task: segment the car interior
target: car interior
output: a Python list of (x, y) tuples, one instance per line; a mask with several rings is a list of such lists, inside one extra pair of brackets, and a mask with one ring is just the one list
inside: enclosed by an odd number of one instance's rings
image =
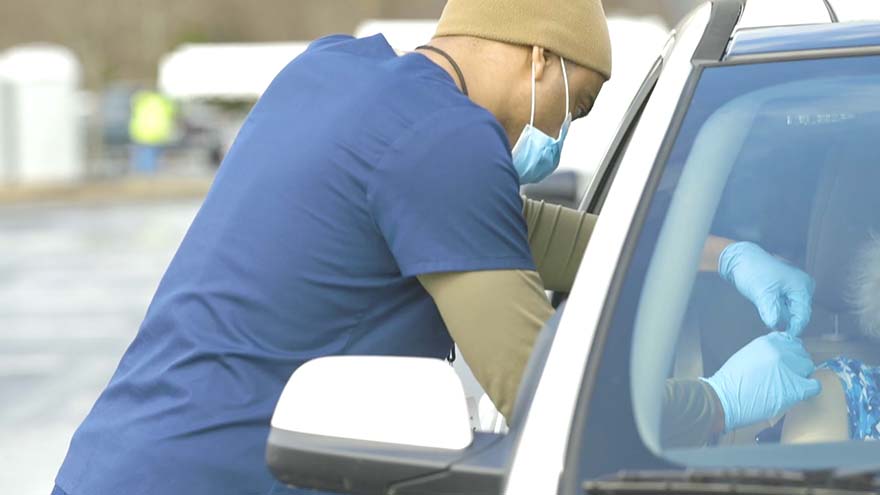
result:
[[(864, 243), (880, 231), (880, 163), (875, 146), (880, 120), (879, 108), (851, 108), (839, 98), (804, 104), (784, 98), (763, 103), (736, 158), (712, 223), (711, 233), (732, 239), (752, 241), (810, 274), (816, 282), (811, 321), (801, 337), (816, 364), (841, 355), (875, 366), (880, 365), (880, 340), (864, 335), (852, 301), (852, 276), (868, 269), (880, 271), (880, 267), (854, 266)], [(712, 375), (740, 347), (768, 331), (752, 304), (715, 273), (699, 273), (694, 283), (678, 338), (671, 376), (682, 378)], [(749, 444), (779, 440), (783, 423), (777, 419), (732, 432), (720, 438), (720, 445)], [(846, 417), (846, 401), (827, 399), (824, 407)], [(831, 423), (820, 419), (795, 425), (799, 428), (832, 428)], [(791, 430), (782, 439), (799, 433)]]

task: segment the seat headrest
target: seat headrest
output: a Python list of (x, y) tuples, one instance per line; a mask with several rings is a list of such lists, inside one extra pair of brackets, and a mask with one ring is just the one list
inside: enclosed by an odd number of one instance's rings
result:
[(862, 333), (880, 340), (880, 236), (873, 234), (871, 239), (862, 246), (854, 260), (851, 282), (852, 286), (848, 295), (848, 300), (854, 307), (855, 314), (858, 318), (859, 326)]
[(853, 277), (866, 267), (856, 267), (856, 260), (865, 256), (860, 256), (872, 234), (880, 234), (880, 160), (866, 144), (876, 141), (864, 135), (852, 135), (838, 143), (829, 151), (825, 166), (822, 172), (813, 206), (807, 244), (805, 269), (816, 279), (815, 302), (836, 313), (852, 312)]

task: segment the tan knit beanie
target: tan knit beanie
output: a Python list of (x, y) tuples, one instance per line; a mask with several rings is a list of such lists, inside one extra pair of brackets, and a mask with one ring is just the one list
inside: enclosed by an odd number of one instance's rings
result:
[(611, 48), (605, 14), (600, 0), (448, 0), (439, 22), (435, 36), (465, 35), (508, 43), (542, 47), (582, 66), (596, 71), (608, 79), (611, 74)]

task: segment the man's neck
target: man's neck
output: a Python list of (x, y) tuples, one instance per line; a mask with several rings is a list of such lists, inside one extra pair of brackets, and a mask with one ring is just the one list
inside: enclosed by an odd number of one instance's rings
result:
[[(475, 50), (467, 40), (456, 38), (441, 38), (433, 38), (429, 44), (446, 52), (455, 62), (459, 67), (468, 89), (468, 96), (474, 103), (486, 109), (493, 114), (505, 129), (508, 135), (508, 139), (515, 139), (519, 134), (511, 136), (511, 132), (506, 123), (506, 115), (503, 110), (506, 96), (503, 92), (491, 90), (491, 88), (502, 88), (506, 86), (495, 78), (499, 74), (491, 65), (492, 56), (480, 64), (479, 60), (481, 56), (479, 50)], [(446, 71), (461, 91), (461, 82), (452, 64), (441, 55), (432, 51), (423, 49), (418, 51)]]

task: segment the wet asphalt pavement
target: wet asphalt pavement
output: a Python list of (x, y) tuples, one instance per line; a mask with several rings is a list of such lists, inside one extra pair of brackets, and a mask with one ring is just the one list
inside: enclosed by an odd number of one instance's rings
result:
[(72, 434), (109, 379), (127, 345), (134, 336), (159, 281), (199, 206), (199, 201), (89, 206), (52, 205), (0, 207), (0, 494), (48, 495)]

